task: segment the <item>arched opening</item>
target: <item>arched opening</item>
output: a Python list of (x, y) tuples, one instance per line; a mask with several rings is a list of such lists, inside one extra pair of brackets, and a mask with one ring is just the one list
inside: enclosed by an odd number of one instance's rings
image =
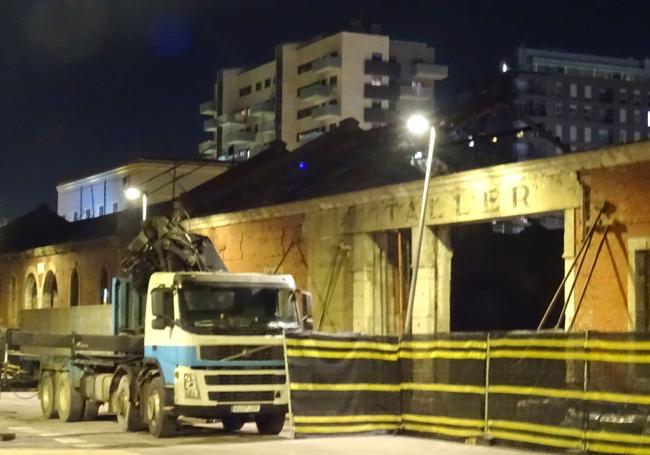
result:
[(44, 283), (43, 288), (42, 304), (44, 308), (53, 308), (58, 306), (58, 292), (57, 283), (55, 275), (51, 270), (46, 275)]
[(103, 267), (101, 272), (100, 281), (100, 304), (108, 304), (110, 296), (109, 286), (108, 273), (105, 267)]
[(79, 306), (79, 279), (76, 267), (72, 272), (71, 276), (70, 287), (70, 306)]
[(37, 288), (37, 283), (34, 274), (30, 273), (27, 277), (25, 282), (24, 295), (24, 309), (32, 309), (37, 308), (37, 297), (38, 293)]

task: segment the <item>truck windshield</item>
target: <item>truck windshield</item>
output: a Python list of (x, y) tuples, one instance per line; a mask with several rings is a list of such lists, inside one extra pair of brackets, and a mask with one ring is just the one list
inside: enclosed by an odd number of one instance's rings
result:
[(243, 287), (225, 287), (202, 284), (185, 283), (179, 291), (179, 303), (182, 323), (187, 330), (200, 333), (257, 332), (264, 332), (282, 329), (294, 329), (298, 327), (298, 320), (294, 300), (290, 289)]

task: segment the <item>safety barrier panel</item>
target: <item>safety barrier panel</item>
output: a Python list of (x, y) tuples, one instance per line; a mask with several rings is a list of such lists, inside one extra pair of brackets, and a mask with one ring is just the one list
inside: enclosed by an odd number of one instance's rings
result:
[(287, 341), (294, 429), (297, 435), (332, 434), (363, 432), (402, 432), (463, 439), (482, 438), (513, 444), (530, 444), (561, 449), (601, 453), (650, 455), (650, 333), (559, 333), (515, 332), (511, 333), (459, 333), (409, 337), (400, 341), (387, 337), (291, 336)]

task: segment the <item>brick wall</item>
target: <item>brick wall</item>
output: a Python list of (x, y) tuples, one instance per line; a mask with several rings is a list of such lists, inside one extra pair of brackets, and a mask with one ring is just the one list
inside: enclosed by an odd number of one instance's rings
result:
[(228, 268), (232, 272), (244, 272), (273, 273), (282, 261), (278, 273), (293, 275), (299, 288), (307, 288), (307, 264), (305, 255), (307, 251), (302, 234), (303, 216), (287, 216), (258, 221), (246, 222), (209, 228), (193, 229), (191, 231), (207, 236), (211, 239)]
[(33, 275), (36, 282), (36, 307), (42, 307), (50, 302), (44, 303), (43, 294), (46, 277), (51, 272), (55, 277), (57, 292), (56, 307), (70, 306), (70, 292), (72, 272), (77, 269), (79, 284), (79, 305), (100, 304), (102, 292), (100, 284), (102, 269), (106, 270), (109, 282), (119, 272), (119, 249), (117, 241), (113, 239), (103, 239), (105, 240), (41, 248), (22, 253), (0, 256), (0, 326), (16, 326), (18, 311), (25, 308), (26, 284), (29, 276)]
[[(574, 330), (625, 331), (632, 329), (631, 318), (628, 313), (628, 278), (632, 271), (628, 258), (627, 243), (629, 238), (650, 236), (650, 162), (595, 170), (583, 173), (582, 178), (588, 189), (589, 212), (588, 227), (597, 215), (600, 206), (606, 201), (614, 205), (615, 211), (604, 221), (612, 224), (604, 243), (590, 282), (584, 293), (584, 299), (576, 317)], [(583, 293), (587, 276), (603, 234), (602, 229), (596, 232), (589, 248), (585, 262), (577, 280), (576, 293), (576, 305)], [(576, 249), (582, 240), (583, 228), (577, 225)]]

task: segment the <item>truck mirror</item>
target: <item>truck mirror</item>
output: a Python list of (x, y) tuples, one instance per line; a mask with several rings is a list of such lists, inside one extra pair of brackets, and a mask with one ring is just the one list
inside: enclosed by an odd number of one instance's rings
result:
[(298, 291), (299, 295), (302, 297), (300, 303), (299, 309), (300, 313), (300, 317), (304, 328), (308, 330), (313, 329), (312, 310), (312, 296), (310, 292), (304, 291)]
[(174, 320), (173, 298), (173, 292), (169, 289), (162, 288), (160, 289), (154, 289), (151, 294), (152, 310), (152, 314), (157, 318), (162, 318), (163, 320), (172, 321)]
[(169, 325), (169, 321), (162, 317), (156, 317), (156, 318), (152, 320), (152, 328), (156, 330), (161, 330), (165, 328)]

